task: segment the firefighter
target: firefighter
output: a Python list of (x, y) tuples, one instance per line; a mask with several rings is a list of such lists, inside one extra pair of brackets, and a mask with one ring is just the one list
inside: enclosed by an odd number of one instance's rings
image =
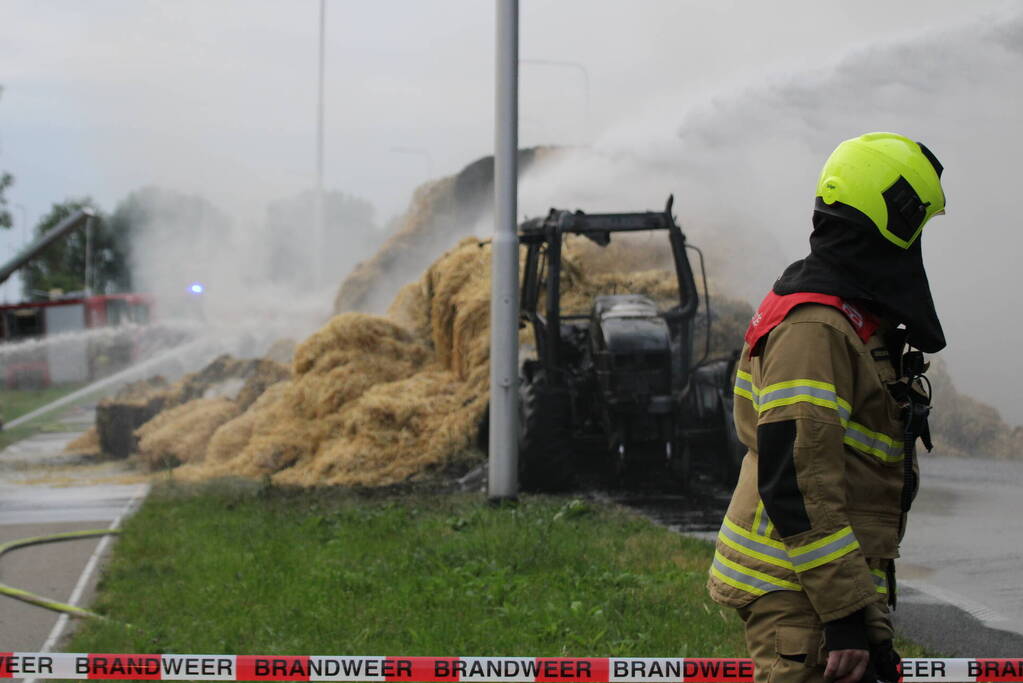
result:
[(920, 235), (926, 221), (945, 210), (940, 163), (925, 145), (892, 133), (871, 133), (840, 143), (824, 165), (817, 188), (809, 255), (785, 269), (751, 320), (737, 370), (734, 403), (736, 432), (748, 451), (719, 534), (708, 586), (714, 601), (736, 608), (744, 623), (748, 649), (756, 665), (756, 682), (898, 680), (888, 608), (895, 603), (894, 562), (918, 479), (913, 447), (918, 437), (930, 448), (926, 422), (929, 399), (925, 391), (923, 352), (935, 353), (946, 345), (922, 261)]

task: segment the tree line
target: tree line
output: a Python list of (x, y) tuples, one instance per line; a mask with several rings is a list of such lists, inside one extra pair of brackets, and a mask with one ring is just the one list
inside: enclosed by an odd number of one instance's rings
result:
[[(22, 269), (23, 293), (26, 300), (46, 299), (53, 292), (67, 293), (88, 290), (97, 294), (136, 291), (140, 285), (140, 254), (135, 253), (143, 234), (181, 244), (210, 245), (223, 244), (231, 227), (231, 221), (226, 213), (205, 198), (156, 187), (144, 187), (131, 193), (108, 214), (91, 197), (73, 198), (54, 204), (34, 227), (33, 235), (38, 238), (81, 208), (91, 208), (96, 214), (88, 229), (77, 229), (51, 245)], [(293, 280), (297, 275), (293, 264), (304, 259), (301, 251), (310, 245), (303, 237), (312, 221), (313, 193), (309, 191), (268, 204), (262, 238), (268, 241), (269, 262), (264, 266), (267, 277), (277, 280)], [(329, 191), (324, 196), (325, 222), (328, 228), (327, 249), (336, 250), (346, 248), (338, 240), (357, 243), (376, 232), (373, 207), (368, 201), (337, 191)], [(90, 261), (90, 283), (85, 282), (87, 257)]]

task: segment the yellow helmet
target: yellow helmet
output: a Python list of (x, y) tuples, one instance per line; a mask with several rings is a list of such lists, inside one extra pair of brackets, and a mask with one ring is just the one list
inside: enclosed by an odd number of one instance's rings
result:
[(824, 210), (837, 202), (854, 208), (869, 218), (887, 240), (907, 250), (919, 236), (925, 223), (934, 216), (945, 212), (945, 196), (939, 179), (943, 168), (934, 155), (922, 144), (893, 133), (875, 132), (842, 142), (829, 157), (821, 171), (816, 194), (827, 207), (817, 207)]

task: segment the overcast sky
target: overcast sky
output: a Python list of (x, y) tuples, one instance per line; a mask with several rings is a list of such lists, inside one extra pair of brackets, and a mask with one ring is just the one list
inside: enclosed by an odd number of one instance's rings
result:
[[(256, 207), (309, 186), (313, 182), (318, 8), (317, 0), (89, 0), (4, 0), (0, 5), (0, 167), (17, 175), (11, 199), (25, 207), (30, 221), (67, 196), (91, 195), (109, 210), (132, 189), (151, 183), (203, 194), (233, 210)], [(759, 73), (827, 63), (856, 45), (934, 25), (949, 24), (1002, 4), (991, 0), (844, 3), (798, 2), (523, 0), (520, 51), (523, 58), (572, 61), (586, 66), (590, 85), (588, 132), (583, 75), (573, 68), (525, 64), (522, 68), (521, 143), (581, 143), (667, 94), (699, 99)], [(412, 188), (429, 176), (450, 173), (492, 149), (493, 2), (477, 0), (328, 0), (326, 30), (326, 184), (371, 199), (384, 217), (402, 210)], [(421, 155), (392, 152), (397, 147), (424, 150)]]
[[(16, 221), (34, 222), (56, 201), (89, 194), (108, 212), (133, 189), (152, 184), (205, 196), (242, 220), (260, 218), (268, 202), (311, 187), (314, 173), (318, 1), (1, 0), (0, 22), (0, 167), (17, 177), (9, 196)], [(521, 58), (581, 63), (587, 80), (577, 68), (522, 64), (520, 143), (586, 145), (654, 158), (676, 130), (696, 130), (719, 157), (752, 166), (762, 159), (744, 160), (731, 146), (770, 150), (772, 162), (792, 151), (789, 187), (772, 185), (771, 170), (762, 171), (759, 191), (784, 199), (776, 211), (803, 219), (819, 166), (834, 143), (887, 121), (843, 121), (838, 134), (813, 116), (803, 122), (791, 103), (811, 96), (797, 87), (831, 68), (823, 84), (864, 82), (842, 76), (844, 71), (881, 74), (898, 84), (904, 55), (894, 48), (871, 53), (874, 44), (915, 44), (917, 92), (976, 101), (991, 126), (1008, 90), (1019, 93), (1023, 72), (999, 73), (988, 91), (971, 84), (992, 77), (990, 70), (947, 80), (941, 69), (954, 68), (962, 36), (943, 44), (939, 31), (986, 22), (995, 24), (1020, 4), (1001, 0), (862, 0), (858, 3), (646, 0), (522, 0)], [(403, 210), (414, 187), (429, 177), (453, 173), (470, 161), (491, 152), (493, 131), (493, 2), (486, 0), (328, 0), (326, 30), (326, 186), (367, 198), (377, 207), (378, 223)], [(989, 361), (1015, 348), (1012, 328), (999, 329), (1001, 347), (976, 333), (998, 305), (948, 317), (959, 349), (957, 374), (977, 396), (995, 402), (1016, 420), (1023, 420), (1023, 408), (1008, 408), (1020, 363), (1004, 370)], [(964, 134), (973, 135), (968, 101), (946, 127), (929, 131), (926, 110), (904, 120), (923, 131), (939, 156)], [(996, 266), (967, 264), (967, 285), (1004, 294), (1017, 290), (1015, 258)], [(779, 246), (764, 272), (776, 272), (805, 248), (803, 226), (789, 236), (772, 233)], [(659, 201), (686, 176), (681, 173), (660, 183), (656, 174), (641, 176), (650, 193), (622, 192), (631, 201)], [(950, 309), (970, 307), (962, 286), (951, 286), (947, 274), (965, 272), (947, 260), (940, 270)], [(951, 157), (965, 163), (985, 164), (997, 148), (953, 151)], [(524, 203), (531, 212), (559, 197), (526, 188)], [(21, 226), (0, 238), (0, 260), (21, 242)], [(947, 235), (931, 243), (952, 260), (959, 245)], [(771, 147), (755, 137), (760, 129), (792, 135)], [(709, 144), (716, 115), (730, 122), (728, 135)], [(613, 205), (616, 179), (604, 176), (598, 190)], [(885, 88), (852, 94), (859, 99), (893, 93), (891, 82)], [(709, 167), (707, 177), (723, 189), (729, 176)], [(949, 226), (964, 205), (950, 192)], [(934, 70), (920, 70), (921, 50), (933, 54)], [(806, 132), (778, 122), (793, 111)], [(780, 81), (789, 89), (756, 91), (761, 84)], [(788, 98), (786, 108), (776, 106), (776, 91)], [(1017, 164), (1003, 159), (1007, 173), (1018, 173)], [(930, 42), (912, 42), (920, 35), (939, 35)], [(974, 62), (990, 69), (997, 56)], [(567, 183), (574, 202), (580, 183)], [(814, 142), (793, 149), (800, 136)], [(991, 281), (971, 272), (987, 268)], [(891, 95), (897, 109), (906, 93)], [(1017, 110), (1002, 112), (1011, 125)], [(770, 286), (758, 280), (750, 291)]]

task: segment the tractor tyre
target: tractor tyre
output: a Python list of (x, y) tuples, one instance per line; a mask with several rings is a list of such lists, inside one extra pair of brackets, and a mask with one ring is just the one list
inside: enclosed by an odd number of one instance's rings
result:
[(746, 453), (746, 448), (738, 438), (734, 421), (734, 415), (731, 392), (726, 395), (722, 395), (721, 403), (722, 427), (721, 445), (719, 462), (721, 466), (720, 475), (724, 484), (730, 488), (734, 488), (738, 480), (741, 465)]
[(672, 488), (676, 493), (687, 494), (691, 492), (693, 473), (693, 466), (692, 449), (687, 439), (675, 437), (672, 441), (672, 456), (669, 466), (669, 473), (676, 485)]
[(563, 491), (573, 486), (576, 480), (575, 458), (569, 434), (570, 408), (564, 399), (550, 392), (542, 371), (532, 373), (532, 381), (523, 376), (520, 381), (519, 470), (520, 487), (525, 491), (550, 492)]

